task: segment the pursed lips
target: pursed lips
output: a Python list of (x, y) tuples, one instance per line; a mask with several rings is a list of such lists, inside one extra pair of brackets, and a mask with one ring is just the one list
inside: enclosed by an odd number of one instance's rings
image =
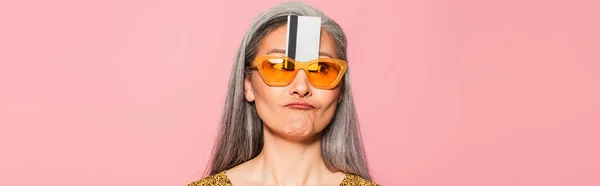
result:
[(316, 108), (312, 105), (306, 102), (294, 102), (287, 104), (284, 106), (292, 109), (305, 110), (313, 109)]

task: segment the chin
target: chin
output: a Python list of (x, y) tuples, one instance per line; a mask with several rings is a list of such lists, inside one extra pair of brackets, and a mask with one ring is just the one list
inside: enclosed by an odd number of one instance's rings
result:
[(285, 138), (295, 141), (302, 141), (312, 139), (316, 134), (314, 127), (312, 125), (302, 122), (304, 123), (290, 123), (286, 125), (283, 129), (283, 134)]
[(299, 124), (291, 124), (287, 126), (286, 125), (285, 132), (287, 136), (307, 136), (310, 132), (308, 131), (311, 131), (309, 126), (305, 124), (297, 125)]

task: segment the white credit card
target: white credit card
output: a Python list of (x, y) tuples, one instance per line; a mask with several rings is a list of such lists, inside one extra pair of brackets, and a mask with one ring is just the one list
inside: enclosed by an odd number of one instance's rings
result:
[(300, 61), (308, 61), (316, 59), (319, 57), (320, 38), (321, 30), (321, 18), (319, 17), (304, 16), (288, 15), (287, 33), (286, 56), (294, 59)]

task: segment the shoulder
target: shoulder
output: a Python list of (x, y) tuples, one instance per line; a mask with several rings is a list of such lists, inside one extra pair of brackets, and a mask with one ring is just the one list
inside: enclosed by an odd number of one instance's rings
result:
[(193, 182), (187, 185), (190, 186), (232, 186), (231, 182), (230, 181), (227, 177), (224, 171), (223, 172), (217, 173)]
[(357, 175), (351, 174), (347, 174), (340, 185), (341, 186), (352, 186), (356, 185), (365, 186), (379, 186), (378, 184), (374, 183), (375, 182), (363, 178)]

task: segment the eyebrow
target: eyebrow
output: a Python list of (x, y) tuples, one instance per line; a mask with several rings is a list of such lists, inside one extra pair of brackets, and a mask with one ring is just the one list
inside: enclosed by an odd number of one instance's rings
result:
[[(285, 54), (287, 50), (276, 48), (269, 50), (266, 55), (275, 54), (273, 53), (278, 54)], [(323, 52), (319, 52), (320, 57), (321, 56), (325, 56), (330, 58), (334, 58), (329, 53)]]

